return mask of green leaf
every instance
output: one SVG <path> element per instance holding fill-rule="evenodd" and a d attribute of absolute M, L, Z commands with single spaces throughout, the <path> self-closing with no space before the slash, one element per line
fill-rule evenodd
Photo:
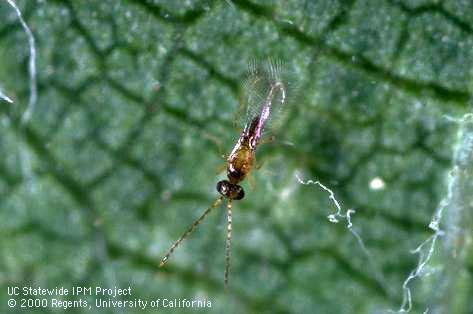
<path fill-rule="evenodd" d="M 473 7 L 470 1 L 453 0 L 259 1 L 254 0 L 210 1 L 131 0 L 125 1 L 16 1 L 35 38 L 38 96 L 30 121 L 21 121 L 30 99 L 29 41 L 12 7 L 5 1 L 0 3 L 0 177 L 0 291 L 0 303 L 8 304 L 7 287 L 131 287 L 132 296 L 48 296 L 47 312 L 101 313 L 121 310 L 96 307 L 95 300 L 148 300 L 147 309 L 125 308 L 126 313 L 155 313 L 149 302 L 158 299 L 209 299 L 212 306 L 199 310 L 211 313 L 378 313 L 402 309 L 418 313 L 468 313 L 472 311 L 473 277 L 471 175 L 472 132 L 470 119 L 473 69 Z M 273 58 L 283 60 L 290 87 L 282 124 L 275 132 L 276 140 L 257 148 L 257 162 L 263 166 L 252 173 L 254 186 L 244 182 L 245 199 L 233 203 L 233 235 L 229 292 L 224 291 L 223 278 L 226 229 L 225 206 L 213 211 L 191 236 L 176 250 L 164 268 L 157 268 L 167 249 L 218 196 L 215 185 L 225 174 L 217 171 L 225 162 L 220 155 L 229 153 L 240 136 L 233 123 L 248 62 Z M 337 211 L 329 193 L 318 185 L 302 185 L 297 179 L 318 181 L 333 192 L 342 209 L 336 224 L 327 217 Z M 91 308 L 53 309 L 52 299 L 87 301 Z M 185 307 L 164 307 L 162 302 L 158 312 L 193 311 Z M 345 213 L 352 208 L 350 229 Z M 432 220 L 439 223 L 439 229 L 428 228 Z M 4 305 L 4 313 L 18 312 Z M 423 243 L 418 255 L 410 252 Z"/>

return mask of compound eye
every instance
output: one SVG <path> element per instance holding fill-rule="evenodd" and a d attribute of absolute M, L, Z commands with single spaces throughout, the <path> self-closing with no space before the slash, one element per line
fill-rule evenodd
<path fill-rule="evenodd" d="M 244 190 L 241 186 L 237 185 L 236 186 L 237 190 L 236 190 L 234 194 L 235 194 L 233 198 L 235 200 L 240 200 L 244 198 L 245 192 L 244 194 Z"/>
<path fill-rule="evenodd" d="M 216 186 L 217 191 L 223 196 L 227 197 L 229 190 L 229 188 L 230 182 L 226 180 L 222 180 L 218 182 Z"/>

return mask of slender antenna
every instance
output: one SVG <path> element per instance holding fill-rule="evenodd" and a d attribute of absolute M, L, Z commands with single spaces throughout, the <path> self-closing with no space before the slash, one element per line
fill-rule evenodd
<path fill-rule="evenodd" d="M 226 239 L 225 260 L 225 266 L 224 279 L 224 283 L 225 289 L 228 289 L 228 282 L 230 263 L 231 251 L 231 247 L 232 225 L 232 199 L 228 199 L 227 208 L 227 235 Z"/>
<path fill-rule="evenodd" d="M 219 196 L 210 207 L 206 209 L 204 213 L 196 220 L 193 223 L 183 234 L 170 248 L 166 254 L 161 260 L 159 266 L 161 267 L 165 265 L 168 260 L 170 256 L 178 245 L 185 240 L 213 209 L 219 206 L 223 199 L 223 196 Z"/>

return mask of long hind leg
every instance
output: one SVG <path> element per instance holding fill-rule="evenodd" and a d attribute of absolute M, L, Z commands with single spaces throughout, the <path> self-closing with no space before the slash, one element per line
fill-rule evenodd
<path fill-rule="evenodd" d="M 219 196 L 214 202 L 198 219 L 193 222 L 193 223 L 182 235 L 170 248 L 166 254 L 161 260 L 160 263 L 160 267 L 164 266 L 168 260 L 170 256 L 179 244 L 185 240 L 213 209 L 219 206 L 223 199 L 223 196 Z"/>
<path fill-rule="evenodd" d="M 228 287 L 228 283 L 230 266 L 231 248 L 232 226 L 232 199 L 228 199 L 227 208 L 227 235 L 226 239 L 225 258 L 225 263 L 224 280 L 224 284 L 226 290 Z"/>

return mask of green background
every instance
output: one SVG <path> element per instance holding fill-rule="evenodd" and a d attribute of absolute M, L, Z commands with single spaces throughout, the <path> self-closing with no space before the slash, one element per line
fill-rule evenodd
<path fill-rule="evenodd" d="M 0 89 L 16 103 L 0 102 L 0 312 L 81 313 L 179 313 L 183 312 L 240 313 L 383 313 L 400 308 L 403 298 L 402 283 L 417 264 L 418 256 L 410 252 L 435 233 L 428 226 L 436 208 L 444 209 L 440 225 L 446 236 L 436 238 L 434 254 L 418 279 L 411 281 L 414 313 L 473 313 L 472 188 L 469 178 L 473 169 L 473 126 L 470 118 L 455 122 L 449 117 L 460 118 L 471 110 L 473 66 L 473 6 L 470 0 L 430 0 L 198 1 L 23 1 L 17 2 L 36 38 L 38 98 L 31 120 L 22 126 L 20 118 L 27 106 L 29 91 L 27 38 L 12 8 L 4 1 L 0 2 Z M 255 188 L 245 183 L 246 199 L 234 203 L 232 263 L 229 293 L 223 290 L 225 210 L 215 210 L 161 270 L 156 266 L 168 247 L 216 197 L 215 184 L 220 179 L 221 151 L 228 153 L 239 136 L 232 123 L 238 106 L 240 84 L 250 59 L 283 59 L 292 87 L 275 141 L 259 148 L 257 158 L 264 166 L 254 173 Z M 133 288 L 131 299 L 210 299 L 211 309 L 81 310 L 7 308 L 7 286 L 57 287 L 92 286 Z M 295 175 L 319 181 L 333 189 L 344 210 L 354 208 L 353 227 L 363 240 L 368 253 L 362 249 L 343 219 L 336 225 L 326 218 L 336 210 L 325 192 L 318 187 L 299 185 Z M 386 186 L 378 190 L 369 187 L 374 178 L 382 178 Z"/>

